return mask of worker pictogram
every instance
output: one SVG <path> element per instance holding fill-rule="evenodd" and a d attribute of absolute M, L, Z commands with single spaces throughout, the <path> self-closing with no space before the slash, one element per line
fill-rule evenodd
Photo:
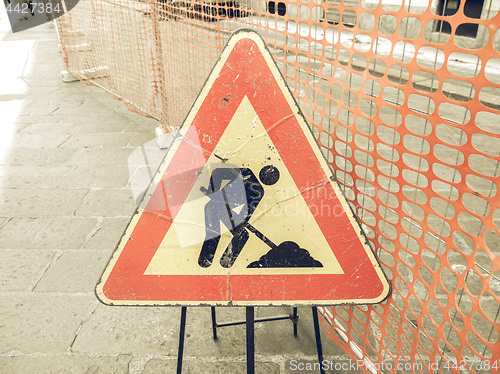
<path fill-rule="evenodd" d="M 300 111 L 263 42 L 255 32 L 243 30 L 235 33 L 230 39 L 193 106 L 119 245 L 97 288 L 98 295 L 105 303 L 133 305 L 229 305 L 259 305 L 367 303 L 381 302 L 388 294 L 389 286 L 353 214 Z"/>
<path fill-rule="evenodd" d="M 218 168 L 213 171 L 210 180 L 209 190 L 203 187 L 202 191 L 211 199 L 205 206 L 205 223 L 206 237 L 202 247 L 198 262 L 200 266 L 207 267 L 211 265 L 216 250 L 220 239 L 220 223 L 229 228 L 233 236 L 221 259 L 221 266 L 230 268 L 248 240 L 249 236 L 248 229 L 254 232 L 267 243 L 269 242 L 266 237 L 247 222 L 265 193 L 261 184 L 250 168 L 234 168 Z M 279 177 L 279 171 L 272 166 L 267 166 L 262 169 L 269 168 Z M 272 178 L 272 182 L 276 182 L 277 178 Z M 224 181 L 228 182 L 223 186 L 221 185 Z"/>
<path fill-rule="evenodd" d="M 279 170 L 273 165 L 266 165 L 260 170 L 258 179 L 250 168 L 218 168 L 214 170 L 210 178 L 209 190 L 205 187 L 199 188 L 211 199 L 204 207 L 206 237 L 202 247 L 198 262 L 200 266 L 207 267 L 211 265 L 221 237 L 220 228 L 221 223 L 228 228 L 233 236 L 220 260 L 220 265 L 226 268 L 231 267 L 248 240 L 250 231 L 272 249 L 262 261 L 256 261 L 249 264 L 248 268 L 263 267 L 323 267 L 321 263 L 315 260 L 309 261 L 305 255 L 307 251 L 300 257 L 295 256 L 300 249 L 296 243 L 289 241 L 284 242 L 278 246 L 261 232 L 248 222 L 263 197 L 265 190 L 259 180 L 266 185 L 273 185 L 279 180 Z"/>

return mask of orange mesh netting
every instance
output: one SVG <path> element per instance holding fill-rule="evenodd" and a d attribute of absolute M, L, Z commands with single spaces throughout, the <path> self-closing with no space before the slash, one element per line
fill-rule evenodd
<path fill-rule="evenodd" d="M 263 36 L 277 63 L 352 204 L 393 287 L 392 297 L 380 305 L 320 308 L 329 337 L 343 347 L 355 359 L 364 361 L 364 371 L 375 373 L 383 361 L 388 372 L 499 372 L 500 248 L 500 199 L 497 185 L 500 177 L 500 0 L 357 0 L 245 1 L 191 1 L 83 0 L 57 23 L 68 71 L 124 100 L 131 109 L 159 119 L 165 127 L 179 127 L 231 32 L 241 27 L 252 27 Z"/>

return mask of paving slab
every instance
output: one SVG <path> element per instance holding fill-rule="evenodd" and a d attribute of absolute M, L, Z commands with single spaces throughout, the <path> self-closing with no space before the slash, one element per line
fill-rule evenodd
<path fill-rule="evenodd" d="M 167 149 L 159 149 L 155 139 L 133 149 L 128 158 L 127 163 L 130 166 L 150 166 L 156 169 L 163 159 Z"/>
<path fill-rule="evenodd" d="M 74 135 L 72 134 L 91 133 L 108 133 L 112 131 L 120 132 L 126 127 L 129 121 L 118 120 L 110 118 L 103 125 L 102 120 L 97 116 L 92 115 L 86 116 L 71 115 L 71 116 L 52 113 L 39 121 L 38 123 L 29 122 L 29 118 L 21 118 L 18 123 L 29 123 L 29 126 L 24 126 L 22 130 L 23 133 L 57 133 Z M 57 122 L 57 126 L 53 125 L 56 123 L 46 120 L 54 117 L 55 122 Z"/>
<path fill-rule="evenodd" d="M 0 228 L 0 248 L 21 249 L 77 249 L 82 247 L 86 242 L 87 238 L 94 229 L 97 223 L 97 218 L 57 217 L 17 217 L 10 220 Z"/>
<path fill-rule="evenodd" d="M 47 116 L 39 122 L 32 123 L 27 121 L 28 119 L 22 121 L 27 125 L 23 127 L 20 132 L 22 134 L 45 134 L 43 135 L 52 134 L 59 134 L 64 136 L 68 138 L 74 133 L 73 129 L 75 125 L 71 122 L 63 121 L 64 115 L 50 116 L 57 119 L 57 126 L 55 122 L 47 121 Z"/>
<path fill-rule="evenodd" d="M 61 79 L 61 73 L 55 69 L 45 69 L 37 68 L 38 63 L 33 65 L 24 69 L 23 76 L 24 80 L 30 85 L 35 85 L 39 87 L 50 86 L 56 86 L 64 84 Z M 47 57 L 51 56 L 55 52 L 49 52 L 48 51 L 49 55 L 38 57 Z M 36 48 L 37 42 L 30 53 Z"/>
<path fill-rule="evenodd" d="M 0 228 L 11 218 L 8 218 L 0 217 Z"/>
<path fill-rule="evenodd" d="M 245 326 L 241 325 L 224 327 L 218 330 L 218 338 L 215 342 L 213 339 L 211 321 L 211 312 L 210 307 L 193 307 L 187 309 L 186 320 L 186 337 L 184 349 L 186 356 L 208 357 L 241 356 L 246 356 L 246 339 Z M 238 321 L 245 320 L 245 307 L 234 307 L 230 308 L 217 308 L 217 322 Z M 256 339 L 256 353 L 259 345 L 258 335 L 258 330 L 256 325 L 255 335 Z M 180 308 L 178 313 L 180 314 Z"/>
<path fill-rule="evenodd" d="M 24 105 L 31 108 L 60 107 L 68 107 L 75 108 L 81 106 L 85 100 L 72 97 L 68 97 L 68 95 L 62 94 L 58 94 L 56 90 L 56 92 L 51 92 L 51 94 L 44 97 L 39 95 L 43 92 L 43 88 L 37 88 L 33 94 L 30 89 L 29 95 L 25 98 L 23 100 Z M 34 66 L 35 71 L 36 70 L 48 69 L 52 66 L 49 64 L 38 64 Z"/>
<path fill-rule="evenodd" d="M 45 269 L 53 259 L 56 251 L 40 250 L 0 250 L 0 291 L 30 291 L 33 284 L 38 280 Z"/>
<path fill-rule="evenodd" d="M 312 313 L 312 309 L 308 307 L 299 307 L 298 312 L 299 316 L 297 337 L 293 337 L 292 324 L 290 320 L 272 322 L 258 323 L 256 326 L 256 337 L 258 340 L 256 347 L 257 354 L 279 355 L 283 355 L 294 357 L 314 356 L 317 354 Z M 268 317 L 278 315 L 289 315 L 292 311 L 292 307 L 260 307 L 256 309 L 256 318 Z M 331 356 L 344 354 L 343 350 L 331 342 L 321 328 L 322 340 L 324 344 L 323 351 L 325 356 Z M 276 327 L 281 334 L 277 336 L 275 330 L 268 324 L 281 324 Z"/>
<path fill-rule="evenodd" d="M 156 143 L 155 134 L 155 126 L 148 126 L 149 128 L 143 130 L 143 132 L 138 132 L 138 129 L 134 131 L 130 131 L 128 126 L 124 131 L 131 136 L 130 142 L 128 144 L 129 147 L 143 147 L 149 145 L 153 148 L 158 148 L 158 144 Z M 128 125 L 133 126 L 134 124 Z M 135 129 L 130 129 L 131 130 Z"/>
<path fill-rule="evenodd" d="M 62 93 L 61 96 L 66 100 L 88 101 L 89 100 L 97 101 L 106 100 L 112 100 L 112 98 L 106 91 L 102 90 L 97 87 L 93 86 L 86 86 L 86 89 L 91 89 L 92 91 L 90 96 L 87 92 L 83 92 L 80 88 L 73 93 Z M 83 85 L 78 81 L 76 82 L 71 82 L 64 85 L 64 88 L 69 87 L 75 87 L 77 88 Z M 58 96 L 56 94 L 52 96 Z"/>
<path fill-rule="evenodd" d="M 0 299 L 0 308 L 2 312 L 2 318 L 0 322 L 0 353 L 6 353 L 12 351 L 27 353 L 65 352 L 71 347 L 88 306 L 94 301 L 95 295 L 53 295 L 33 293 L 29 294 L 4 293 Z"/>
<path fill-rule="evenodd" d="M 300 307 L 299 311 L 298 334 L 295 338 L 293 334 L 293 323 L 289 320 L 266 322 L 256 322 L 255 327 L 255 337 L 256 341 L 255 348 L 257 355 L 267 356 L 307 357 L 316 355 L 316 347 L 311 307 Z M 214 342 L 212 336 L 211 320 L 209 307 L 195 307 L 187 309 L 185 355 L 222 357 L 229 355 L 245 355 L 246 339 L 245 325 L 223 327 L 218 330 L 218 340 Z M 217 320 L 219 323 L 231 321 L 245 321 L 245 307 L 216 307 Z M 289 315 L 292 311 L 292 307 L 260 307 L 255 309 L 255 318 Z M 323 332 L 324 352 L 325 356 L 331 356 L 344 353 L 343 351 L 329 340 Z"/>
<path fill-rule="evenodd" d="M 128 145 L 133 135 L 129 133 L 117 133 L 114 132 L 110 133 L 89 133 L 75 134 L 68 138 L 60 147 L 67 148 L 87 148 L 110 147 L 124 147 Z"/>
<path fill-rule="evenodd" d="M 129 178 L 129 170 L 128 166 L 106 165 L 97 167 L 93 166 L 80 166 L 72 167 L 70 171 L 65 176 L 58 185 L 58 187 L 70 189 L 95 188 L 118 188 L 127 185 Z"/>
<path fill-rule="evenodd" d="M 134 120 L 130 121 L 130 122 L 125 129 L 125 132 L 145 132 L 149 134 L 154 134 L 154 130 L 159 124 L 157 120 L 152 118 L 143 118 L 145 119 L 140 121 Z"/>
<path fill-rule="evenodd" d="M 109 261 L 112 251 L 103 252 L 103 251 L 87 251 L 68 251 L 53 261 L 37 284 L 34 290 L 36 292 L 94 292 L 95 287 L 103 272 L 105 267 Z"/>
<path fill-rule="evenodd" d="M 83 324 L 72 348 L 74 353 L 125 354 L 142 354 L 177 355 L 178 334 L 180 315 L 180 308 L 174 307 L 119 307 L 100 304 L 87 322 Z"/>
<path fill-rule="evenodd" d="M 105 114 L 107 113 L 114 112 L 113 104 L 113 100 L 108 100 L 104 102 L 105 103 L 92 100 L 89 100 L 84 102 L 80 105 L 76 107 L 66 106 L 60 106 L 56 108 L 53 112 L 55 114 L 60 114 L 71 115 L 75 114 L 77 115 L 81 115 L 81 113 L 91 113 L 94 115 L 101 113 Z"/>
<path fill-rule="evenodd" d="M 46 115 L 50 114 L 54 112 L 58 109 L 58 105 L 50 104 L 43 106 L 36 106 L 27 104 L 23 99 L 23 106 L 19 109 L 19 114 L 24 115 L 29 115 L 33 114 L 40 115 Z M 25 78 L 24 77 L 24 81 L 29 84 L 30 84 L 30 80 Z"/>
<path fill-rule="evenodd" d="M 19 125 L 18 128 L 19 130 L 23 130 L 26 126 L 35 124 L 38 125 L 32 128 L 37 128 L 42 124 L 46 123 L 48 124 L 52 124 L 52 128 L 58 128 L 54 124 L 58 123 L 66 117 L 63 115 L 56 115 L 52 114 L 48 115 L 43 115 L 34 114 L 30 115 L 18 115 L 12 119 L 12 123 Z M 56 88 L 52 89 L 45 89 L 40 91 L 40 94 L 47 95 L 52 95 Z"/>
<path fill-rule="evenodd" d="M 73 190 L 65 189 L 52 189 L 0 188 L 0 211 L 8 212 L 11 217 L 28 216 L 70 216 L 78 208 L 89 191 L 85 189 L 77 189 Z"/>
<path fill-rule="evenodd" d="M 5 151 L 3 159 L 0 159 L 0 165 L 34 165 L 38 166 L 49 165 L 61 165 L 75 153 L 75 149 L 53 148 L 36 148 L 16 147 L 12 147 Z"/>
<path fill-rule="evenodd" d="M 79 353 L 101 352 L 108 354 L 122 353 L 153 354 L 176 357 L 180 318 L 180 307 L 117 307 L 100 305 L 89 321 L 84 323 L 72 350 Z M 212 335 L 210 307 L 190 307 L 187 312 L 186 333 L 184 351 L 186 357 L 197 357 L 206 361 L 211 357 L 225 357 L 240 358 L 246 356 L 246 338 L 244 325 L 219 328 L 218 340 L 214 341 Z M 313 325 L 304 319 L 299 324 L 299 336 L 294 339 L 291 321 L 256 323 L 256 353 L 258 357 L 271 359 L 276 356 L 296 357 L 304 360 L 316 356 Z M 218 308 L 218 321 L 241 320 L 245 308 Z M 333 356 L 333 354 L 344 353 L 323 334 L 324 356 Z M 311 313 L 309 308 L 301 308 L 301 314 Z M 272 308 L 275 314 L 280 308 Z"/>
<path fill-rule="evenodd" d="M 105 250 L 114 249 L 123 235 L 130 220 L 130 217 L 125 217 L 123 218 L 104 218 L 98 225 L 96 229 L 88 240 L 84 247 L 90 249 L 98 249 Z"/>
<path fill-rule="evenodd" d="M 145 120 L 149 119 L 144 119 L 139 115 L 123 108 L 120 112 L 110 108 L 109 110 L 95 114 L 91 112 L 86 113 L 82 112 L 75 114 L 65 114 L 63 120 L 74 123 L 77 127 L 77 129 L 82 130 L 82 132 L 95 132 L 99 133 L 104 132 L 112 132 L 119 128 L 122 130 L 126 129 L 130 123 L 140 123 Z M 109 105 L 108 101 L 110 100 L 124 106 L 123 102 L 116 101 L 110 96 L 106 101 L 100 100 L 95 101 Z M 89 97 L 96 91 L 100 90 L 96 87 L 93 87 Z M 73 92 L 82 92 L 74 87 Z"/>
<path fill-rule="evenodd" d="M 38 133 L 32 134 L 22 133 L 16 133 L 12 139 L 12 143 L 16 144 L 16 147 L 25 148 L 57 148 L 66 141 L 70 136 L 66 134 L 44 133 Z"/>
<path fill-rule="evenodd" d="M 19 373 L 56 374 L 104 373 L 115 374 L 128 373 L 128 366 L 132 358 L 131 356 L 127 355 L 92 357 L 77 355 L 52 355 L 50 356 L 0 356 L 0 372 L 5 373 Z"/>
<path fill-rule="evenodd" d="M 222 374 L 246 373 L 246 362 L 240 359 L 238 362 L 230 361 L 222 361 L 210 362 L 204 361 L 200 362 L 191 360 L 187 358 L 183 361 L 182 372 L 186 374 L 215 373 Z M 170 373 L 175 372 L 177 365 L 176 360 L 170 359 L 151 359 L 146 365 L 141 374 Z M 281 373 L 279 364 L 270 362 L 262 362 L 256 361 L 255 366 L 256 373 L 277 374 Z"/>
<path fill-rule="evenodd" d="M 70 157 L 66 163 L 68 165 L 72 165 L 91 166 L 95 167 L 107 165 L 128 165 L 129 156 L 133 150 L 132 148 L 124 148 L 105 147 L 101 148 L 80 148 Z"/>
<path fill-rule="evenodd" d="M 94 190 L 90 191 L 83 201 L 79 208 L 75 212 L 75 216 L 92 216 L 115 217 L 119 216 L 126 217 L 131 217 L 136 207 L 136 204 L 132 192 L 127 189 L 104 189 L 100 190 Z"/>
<path fill-rule="evenodd" d="M 72 168 L 69 166 L 45 165 L 41 166 L 23 165 L 19 166 L 4 166 L 0 166 L 0 171 L 1 187 L 6 188 L 54 188 L 61 182 Z"/>

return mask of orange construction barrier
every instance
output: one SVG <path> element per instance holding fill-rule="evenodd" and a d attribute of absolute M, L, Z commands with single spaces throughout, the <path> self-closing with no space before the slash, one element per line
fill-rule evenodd
<path fill-rule="evenodd" d="M 263 36 L 312 129 L 363 226 L 393 288 L 392 296 L 379 306 L 320 307 L 328 336 L 344 348 L 365 372 L 476 372 L 500 372 L 500 205 L 499 190 L 500 166 L 500 2 L 496 0 L 284 0 L 274 1 L 242 0 L 182 1 L 82 0 L 74 9 L 56 21 L 68 71 L 121 99 L 133 110 L 158 119 L 165 128 L 179 127 L 231 32 L 242 27 L 255 29 Z"/>

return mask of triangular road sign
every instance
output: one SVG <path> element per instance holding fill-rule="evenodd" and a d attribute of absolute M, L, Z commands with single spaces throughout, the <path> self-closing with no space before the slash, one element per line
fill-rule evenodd
<path fill-rule="evenodd" d="M 279 305 L 357 304 L 378 303 L 387 297 L 390 287 L 353 214 L 299 109 L 263 41 L 256 32 L 241 29 L 233 34 L 197 98 L 141 204 L 131 221 L 97 288 L 98 297 L 107 304 L 140 305 Z"/>

